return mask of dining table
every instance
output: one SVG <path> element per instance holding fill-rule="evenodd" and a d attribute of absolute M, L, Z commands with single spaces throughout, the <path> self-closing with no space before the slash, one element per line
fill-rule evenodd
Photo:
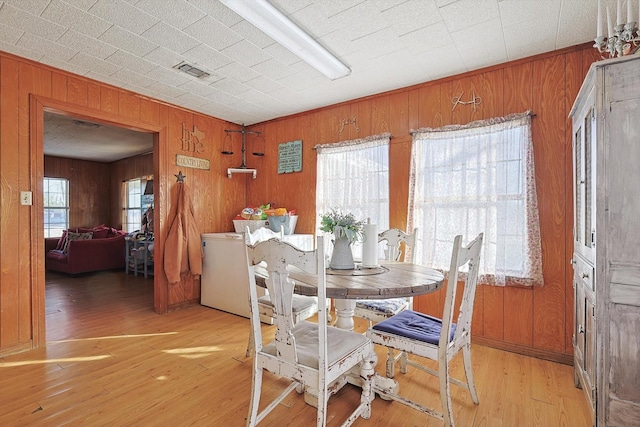
<path fill-rule="evenodd" d="M 436 291 L 443 286 L 444 276 L 440 271 L 417 264 L 396 261 L 380 260 L 378 265 L 368 269 L 356 262 L 356 268 L 352 270 L 338 270 L 327 268 L 326 273 L 326 297 L 334 300 L 336 316 L 335 326 L 340 328 L 353 330 L 354 326 L 353 318 L 357 300 L 368 299 L 385 299 L 403 297 L 412 297 Z M 302 295 L 317 296 L 317 275 L 307 273 L 292 267 L 289 271 L 289 277 L 294 283 L 294 293 Z M 387 392 L 397 393 L 399 387 L 397 381 L 376 374 L 373 387 L 376 393 L 383 397 Z M 362 382 L 356 369 L 352 374 L 344 378 L 343 383 L 336 385 L 335 390 L 340 388 L 347 382 L 361 387 Z M 259 286 L 266 287 L 267 270 L 257 265 L 255 271 L 256 282 Z M 305 390 L 305 401 L 312 405 L 317 404 L 317 391 Z"/>
<path fill-rule="evenodd" d="M 436 291 L 442 287 L 444 279 L 442 272 L 422 265 L 396 261 L 380 260 L 378 266 L 364 268 L 360 263 L 356 263 L 356 268 L 351 270 L 341 270 L 326 268 L 326 297 L 334 300 L 336 316 L 335 326 L 344 329 L 353 330 L 354 326 L 353 317 L 357 300 L 368 299 L 385 299 L 403 297 L 412 297 Z M 292 268 L 289 272 L 289 277 L 295 284 L 294 292 L 300 295 L 317 296 L 317 276 Z M 256 267 L 256 281 L 259 286 L 265 287 L 266 270 Z"/>

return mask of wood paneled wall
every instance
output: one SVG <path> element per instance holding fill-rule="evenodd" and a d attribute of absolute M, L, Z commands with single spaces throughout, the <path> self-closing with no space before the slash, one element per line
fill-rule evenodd
<path fill-rule="evenodd" d="M 0 52 L 0 348 L 0 355 L 29 349 L 43 345 L 45 341 L 44 278 L 44 250 L 42 180 L 44 175 L 43 132 L 43 114 L 45 109 L 80 118 L 154 134 L 153 173 L 155 180 L 156 231 L 155 254 L 157 260 L 162 260 L 165 240 L 170 225 L 169 210 L 173 201 L 171 195 L 176 185 L 175 175 L 181 169 L 186 176 L 186 185 L 191 188 L 198 230 L 202 233 L 231 231 L 233 217 L 246 203 L 246 176 L 226 178 L 226 168 L 240 165 L 240 153 L 223 157 L 220 153 L 225 129 L 238 129 L 237 125 L 183 109 L 22 58 Z M 199 301 L 199 281 L 187 278 L 176 284 L 168 284 L 160 261 L 155 265 L 155 311 L 162 313 Z M 51 162 L 48 166 L 53 172 L 90 181 L 74 184 L 72 190 L 85 205 L 76 222 L 85 226 L 97 222 L 112 222 L 113 218 L 97 221 L 89 211 L 102 202 L 93 196 L 98 194 L 97 184 L 89 170 L 70 171 L 68 164 Z M 201 152 L 194 153 L 183 146 L 183 130 L 192 131 L 195 126 L 204 133 Z M 176 166 L 177 153 L 211 161 L 211 170 L 188 169 Z M 33 191 L 33 206 L 24 206 L 19 204 L 20 191 Z M 98 174 L 108 173 L 97 167 Z M 115 172 L 113 177 L 120 177 L 120 172 Z"/>
<path fill-rule="evenodd" d="M 69 227 L 92 227 L 99 224 L 106 224 L 111 225 L 109 213 L 110 203 L 109 188 L 110 166 L 106 163 L 65 158 L 44 156 L 44 176 L 52 178 L 64 178 L 69 180 Z"/>
<path fill-rule="evenodd" d="M 536 115 L 532 122 L 537 187 L 541 226 L 545 283 L 543 287 L 530 288 L 479 286 L 474 314 L 473 333 L 475 339 L 495 346 L 570 363 L 572 311 L 573 300 L 570 261 L 572 236 L 571 129 L 568 114 L 589 65 L 599 57 L 589 44 L 516 61 L 494 67 L 348 102 L 260 124 L 252 129 L 262 131 L 267 143 L 267 157 L 249 159 L 250 166 L 258 168 L 258 179 L 248 183 L 248 198 L 250 205 L 270 201 L 298 210 L 299 218 L 296 233 L 313 233 L 315 225 L 315 145 L 360 138 L 385 132 L 392 133 L 390 148 L 390 222 L 393 227 L 406 228 L 409 171 L 411 151 L 410 129 L 457 124 L 531 110 Z M 277 175 L 277 144 L 298 139 L 303 139 L 303 172 L 283 175 Z M 419 310 L 436 315 L 442 312 L 444 292 L 417 297 L 414 305 Z M 473 105 L 458 105 L 454 109 L 451 100 L 463 93 L 466 102 L 474 93 L 483 100 L 474 111 Z M 348 124 L 340 134 L 342 121 L 357 117 L 357 127 Z"/>
<path fill-rule="evenodd" d="M 28 349 L 44 344 L 44 278 L 41 181 L 45 171 L 42 149 L 42 115 L 45 108 L 83 118 L 156 134 L 153 161 L 156 201 L 156 259 L 162 259 L 176 174 L 181 168 L 191 189 L 199 232 L 232 231 L 232 218 L 244 205 L 271 202 L 298 210 L 300 217 L 297 228 L 298 233 L 313 233 L 315 221 L 315 145 L 353 139 L 389 131 L 393 136 L 390 147 L 391 226 L 406 228 L 409 165 L 411 152 L 410 129 L 472 121 L 531 109 L 535 114 L 533 130 L 542 234 L 545 287 L 529 289 L 480 286 L 473 325 L 475 339 L 511 350 L 569 361 L 571 352 L 572 293 L 570 268 L 572 219 L 571 202 L 571 139 L 568 113 L 590 63 L 597 59 L 594 48 L 584 45 L 416 86 L 409 87 L 252 126 L 252 130 L 262 130 L 266 143 L 266 157 L 248 156 L 247 165 L 259 169 L 256 181 L 244 176 L 225 177 L 226 168 L 240 165 L 240 155 L 222 156 L 220 152 L 225 129 L 239 129 L 237 125 L 192 112 L 8 54 L 0 53 L 0 253 L 0 354 Z M 173 285 L 166 282 L 161 263 L 155 263 L 155 310 L 160 313 L 199 301 L 199 283 L 189 278 Z M 279 143 L 303 139 L 303 172 L 283 175 L 277 174 L 277 149 Z M 185 153 L 182 141 L 184 130 L 192 130 L 195 126 L 205 134 L 203 153 Z M 191 155 L 211 161 L 211 171 L 176 167 L 175 154 Z M 417 298 L 415 304 L 422 311 L 437 314 L 442 310 L 442 293 Z M 451 99 L 463 92 L 465 100 L 474 92 L 483 99 L 475 112 L 470 105 L 452 108 Z M 20 206 L 19 192 L 33 190 L 34 206 Z M 349 124 L 340 134 L 341 121 L 356 116 L 358 130 Z"/>
<path fill-rule="evenodd" d="M 110 180 L 109 191 L 111 203 L 109 207 L 109 214 L 111 226 L 122 230 L 122 216 L 123 210 L 122 183 L 129 180 L 149 176 L 153 176 L 154 172 L 152 154 L 136 156 L 110 163 Z"/>

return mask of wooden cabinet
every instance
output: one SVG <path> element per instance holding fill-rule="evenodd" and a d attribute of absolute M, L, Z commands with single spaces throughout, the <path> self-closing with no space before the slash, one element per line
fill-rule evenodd
<path fill-rule="evenodd" d="M 586 398 L 591 402 L 594 424 L 598 426 L 621 426 L 640 425 L 640 309 L 640 55 L 601 61 L 591 66 L 571 112 L 573 127 L 574 229 L 573 281 L 575 310 L 573 334 L 575 379 L 577 385 L 584 389 Z"/>

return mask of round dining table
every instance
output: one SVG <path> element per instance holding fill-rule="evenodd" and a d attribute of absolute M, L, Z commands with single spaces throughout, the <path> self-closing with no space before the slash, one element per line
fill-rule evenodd
<path fill-rule="evenodd" d="M 440 271 L 417 264 L 401 262 L 380 260 L 380 266 L 369 268 L 364 268 L 357 264 L 354 270 L 336 270 L 328 268 L 326 272 L 326 297 L 334 300 L 336 311 L 336 327 L 353 330 L 354 324 L 353 317 L 357 299 L 383 299 L 403 297 L 412 297 L 436 291 L 442 287 L 444 280 L 444 275 Z M 289 277 L 295 284 L 294 292 L 301 295 L 317 296 L 317 276 L 292 268 L 289 273 Z M 256 271 L 256 281 L 261 286 L 265 286 L 264 280 L 266 272 L 258 267 Z"/>

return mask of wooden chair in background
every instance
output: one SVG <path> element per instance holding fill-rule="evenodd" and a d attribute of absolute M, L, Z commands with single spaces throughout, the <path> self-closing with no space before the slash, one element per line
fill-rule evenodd
<path fill-rule="evenodd" d="M 369 321 L 369 326 L 387 319 L 399 313 L 404 310 L 413 308 L 413 297 L 407 297 L 405 298 L 392 298 L 380 300 L 360 300 L 356 301 L 354 316 L 365 319 Z M 381 232 L 378 236 L 378 242 L 386 242 L 386 247 L 384 251 L 386 260 L 398 261 L 401 257 L 400 244 L 405 243 L 405 262 L 415 263 L 415 247 L 417 232 L 417 227 L 411 235 L 395 228 Z M 390 378 L 393 378 L 394 364 L 400 360 L 407 357 L 406 353 L 401 352 L 396 355 L 393 349 L 389 347 L 387 358 L 387 373 L 391 372 Z M 407 259 L 406 254 L 407 247 L 411 249 L 411 256 Z"/>
<path fill-rule="evenodd" d="M 443 413 L 435 411 L 405 397 L 394 393 L 385 393 L 384 397 L 394 400 L 432 416 L 444 420 L 446 426 L 454 427 L 450 388 L 450 382 L 468 389 L 475 404 L 479 403 L 473 377 L 470 348 L 471 338 L 471 325 L 483 236 L 481 232 L 467 247 L 461 245 L 462 237 L 456 235 L 448 275 L 445 302 L 442 319 L 435 318 L 412 310 L 406 310 L 369 328 L 367 335 L 374 343 L 406 353 L 437 361 L 439 370 L 435 371 L 410 359 L 400 363 L 401 373 L 407 373 L 407 364 L 439 377 L 440 395 Z M 466 383 L 449 376 L 449 362 L 462 349 Z M 468 264 L 468 271 L 464 274 L 465 282 L 462 299 L 456 308 L 456 294 L 460 270 Z M 453 322 L 454 312 L 459 308 L 457 323 Z"/>

